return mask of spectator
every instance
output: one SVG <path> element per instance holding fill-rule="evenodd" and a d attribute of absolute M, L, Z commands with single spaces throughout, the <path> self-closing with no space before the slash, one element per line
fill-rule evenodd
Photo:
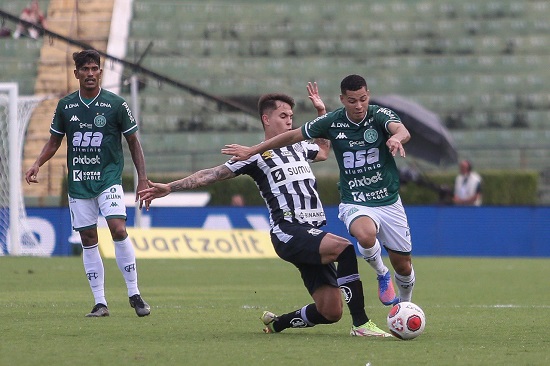
<path fill-rule="evenodd" d="M 22 11 L 20 15 L 20 19 L 34 24 L 39 27 L 44 28 L 46 27 L 46 18 L 40 9 L 40 7 L 37 0 L 32 0 L 32 2 L 26 7 Z M 17 26 L 15 31 L 13 34 L 13 38 L 18 39 L 21 35 L 25 35 L 31 38 L 36 39 L 43 34 L 43 30 L 34 27 L 28 26 L 20 22 Z"/>
<path fill-rule="evenodd" d="M 453 202 L 457 205 L 467 205 L 480 206 L 482 202 L 482 179 L 478 173 L 474 171 L 471 162 L 467 160 L 462 160 L 459 164 L 460 173 L 455 180 Z"/>

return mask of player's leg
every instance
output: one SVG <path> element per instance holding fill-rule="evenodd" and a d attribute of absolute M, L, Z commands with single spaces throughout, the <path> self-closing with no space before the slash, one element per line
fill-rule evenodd
<path fill-rule="evenodd" d="M 350 234 L 358 240 L 358 250 L 367 263 L 374 269 L 377 275 L 378 289 L 378 295 L 381 302 L 385 305 L 390 305 L 397 302 L 394 289 L 389 270 L 383 262 L 381 254 L 381 247 L 377 238 L 377 234 L 379 226 L 379 220 L 377 214 L 372 208 L 362 206 L 346 204 L 341 204 L 340 207 L 339 217 L 345 224 Z"/>
<path fill-rule="evenodd" d="M 395 271 L 395 278 L 398 289 L 400 301 L 411 301 L 415 280 L 415 275 L 412 263 L 412 243 L 410 231 L 406 214 L 400 200 L 389 206 L 382 208 L 380 213 L 381 223 L 379 237 L 383 245 L 388 251 L 390 261 Z"/>
<path fill-rule="evenodd" d="M 97 227 L 98 205 L 96 199 L 76 199 L 69 196 L 69 207 L 73 229 L 79 232 L 83 249 L 82 256 L 85 273 L 89 283 L 94 299 L 94 308 L 87 316 L 93 317 L 104 316 L 108 316 L 107 303 L 105 296 L 104 281 L 104 267 L 99 250 L 98 243 Z"/>
<path fill-rule="evenodd" d="M 311 295 L 314 302 L 294 311 L 278 316 L 270 312 L 264 312 L 261 319 L 265 325 L 264 332 L 269 333 L 280 332 L 288 328 L 306 328 L 321 324 L 331 324 L 340 320 L 342 315 L 342 299 L 340 290 L 334 285 L 325 284 L 317 288 Z M 319 273 L 327 270 L 321 268 L 326 266 L 316 266 L 308 265 L 300 268 L 304 282 L 309 289 L 312 281 L 317 281 L 311 275 L 316 272 Z"/>
<path fill-rule="evenodd" d="M 344 298 L 352 316 L 352 321 L 354 326 L 359 326 L 369 321 L 369 319 L 365 311 L 363 289 L 358 270 L 357 257 L 353 245 L 346 239 L 328 232 L 320 243 L 320 251 L 322 263 L 338 262 L 337 271 L 337 277 L 338 285 L 344 295 Z"/>
<path fill-rule="evenodd" d="M 115 185 L 104 191 L 98 198 L 100 209 L 107 222 L 114 244 L 116 261 L 119 269 L 123 276 L 126 284 L 130 305 L 135 309 L 137 316 L 145 316 L 150 314 L 150 307 L 141 297 L 138 285 L 138 277 L 134 247 L 127 233 L 126 226 L 126 209 L 124 204 L 122 187 L 119 185 Z"/>
<path fill-rule="evenodd" d="M 342 302 L 341 293 L 337 284 L 335 263 L 322 264 L 320 246 L 323 239 L 328 233 L 310 226 L 287 223 L 283 223 L 274 227 L 271 233 L 271 238 L 276 252 L 280 258 L 293 264 L 298 268 L 305 286 L 315 302 L 304 306 L 292 312 L 277 316 L 270 312 L 264 312 L 261 319 L 266 326 L 265 333 L 279 332 L 288 328 L 301 328 L 310 327 L 320 324 L 329 324 L 338 321 L 342 315 Z"/>
<path fill-rule="evenodd" d="M 408 302 L 412 301 L 412 295 L 416 279 L 411 257 L 410 253 L 397 252 L 390 249 L 388 251 L 390 260 L 395 271 L 395 281 L 398 289 L 400 301 L 406 301 Z"/>

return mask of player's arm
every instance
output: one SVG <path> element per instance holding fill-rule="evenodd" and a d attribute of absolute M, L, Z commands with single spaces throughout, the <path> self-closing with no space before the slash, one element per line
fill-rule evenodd
<path fill-rule="evenodd" d="M 221 152 L 227 155 L 232 155 L 234 160 L 240 161 L 245 160 L 256 154 L 269 150 L 286 146 L 305 140 L 305 139 L 302 135 L 300 128 L 285 132 L 261 143 L 250 147 L 234 144 L 225 145 Z"/>
<path fill-rule="evenodd" d="M 140 201 L 139 208 L 142 208 L 143 201 L 140 197 L 138 192 L 144 189 L 148 188 L 148 183 L 146 171 L 144 155 L 143 150 L 138 137 L 137 138 L 137 133 L 133 133 L 132 135 L 125 136 L 137 174 L 138 178 L 135 201 Z M 145 202 L 147 208 L 148 208 L 149 202 Z"/>
<path fill-rule="evenodd" d="M 63 135 L 51 134 L 49 140 L 47 141 L 38 157 L 34 163 L 27 171 L 25 175 L 26 182 L 29 184 L 32 183 L 38 183 L 37 175 L 41 166 L 53 157 L 59 148 L 61 144 L 63 139 Z"/>
<path fill-rule="evenodd" d="M 149 204 L 153 199 L 163 197 L 173 192 L 187 190 L 209 185 L 216 182 L 232 178 L 233 178 L 237 175 L 224 165 L 219 165 L 219 166 L 212 168 L 201 170 L 185 178 L 168 183 L 157 183 L 150 181 L 148 181 L 150 187 L 138 192 L 142 200 Z"/>
<path fill-rule="evenodd" d="M 388 125 L 388 129 L 392 136 L 387 140 L 386 144 L 390 151 L 390 152 L 394 157 L 399 150 L 401 158 L 406 156 L 405 151 L 403 145 L 410 140 L 410 134 L 406 127 L 402 123 L 390 122 Z"/>
<path fill-rule="evenodd" d="M 318 86 L 316 82 L 308 82 L 307 86 L 308 96 L 314 107 L 317 111 L 319 117 L 324 115 L 327 111 L 324 103 L 318 92 Z M 326 139 L 317 138 L 313 140 L 319 147 L 320 149 L 313 161 L 314 162 L 324 161 L 328 159 L 329 154 L 330 150 L 330 141 Z"/>

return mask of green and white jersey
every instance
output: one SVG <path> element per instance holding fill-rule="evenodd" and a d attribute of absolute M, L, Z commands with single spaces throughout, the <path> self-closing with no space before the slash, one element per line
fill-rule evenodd
<path fill-rule="evenodd" d="M 54 135 L 67 135 L 68 192 L 71 197 L 84 199 L 96 197 L 107 188 L 116 184 L 122 184 L 121 177 L 124 165 L 124 159 L 122 147 L 121 134 L 127 136 L 136 132 L 138 128 L 135 120 L 126 101 L 114 93 L 101 89 L 97 97 L 87 104 L 81 98 L 78 90 L 66 96 L 59 101 L 50 127 L 50 133 Z"/>
<path fill-rule="evenodd" d="M 330 140 L 339 166 L 340 174 L 339 188 L 342 202 L 374 207 L 392 204 L 398 200 L 399 180 L 399 173 L 394 158 L 385 144 L 391 135 L 388 129 L 388 123 L 393 122 L 401 123 L 400 119 L 392 110 L 375 105 L 369 105 L 365 118 L 359 123 L 352 122 L 347 116 L 343 107 L 336 110 L 307 123 L 301 127 L 302 135 L 306 138 L 324 138 Z"/>

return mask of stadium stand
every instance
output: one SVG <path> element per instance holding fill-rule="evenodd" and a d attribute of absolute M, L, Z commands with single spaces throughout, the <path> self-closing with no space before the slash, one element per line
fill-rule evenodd
<path fill-rule="evenodd" d="M 550 51 L 550 4 L 543 0 L 520 2 L 509 0 L 479 2 L 474 0 L 391 0 L 373 3 L 356 0 L 343 3 L 320 4 L 312 0 L 251 1 L 228 2 L 220 0 L 184 2 L 173 0 L 134 0 L 126 55 L 127 60 L 140 60 L 143 66 L 213 94 L 254 105 L 259 94 L 272 91 L 288 92 L 297 99 L 296 122 L 301 123 L 313 115 L 304 89 L 307 81 L 317 81 L 328 108 L 338 107 L 339 81 L 349 73 L 365 74 L 373 95 L 400 94 L 438 113 L 455 138 L 460 155 L 475 161 L 478 168 L 538 168 L 547 166 L 548 154 L 544 148 L 550 114 L 550 93 L 548 86 Z M 236 137 L 230 142 L 255 143 L 261 130 L 256 117 L 222 110 L 215 103 L 150 79 L 144 79 L 140 97 L 143 144 L 153 171 L 179 166 L 188 171 L 220 161 L 216 154 L 229 137 Z M 56 63 L 49 58 L 52 46 L 43 45 L 41 53 L 40 67 Z M 74 12 L 71 1 L 51 0 L 48 15 L 63 14 L 56 4 L 69 2 L 69 11 Z M 37 82 L 36 90 L 41 91 L 41 85 L 55 85 L 55 81 L 44 76 L 45 83 Z M 208 142 L 217 132 L 226 137 L 223 142 Z M 15 73 L 9 62 L 2 62 L 2 70 Z M 508 152 L 487 154 L 488 143 L 492 152 L 500 148 Z M 165 153 L 155 147 L 160 140 L 165 148 Z M 128 99 L 130 90 L 126 87 L 121 92 Z M 96 0 L 106 9 L 105 2 L 114 0 Z M 328 172 L 335 167 L 324 164 Z M 107 14 L 94 17 L 110 19 Z M 94 38 L 105 38 L 99 32 Z"/>

